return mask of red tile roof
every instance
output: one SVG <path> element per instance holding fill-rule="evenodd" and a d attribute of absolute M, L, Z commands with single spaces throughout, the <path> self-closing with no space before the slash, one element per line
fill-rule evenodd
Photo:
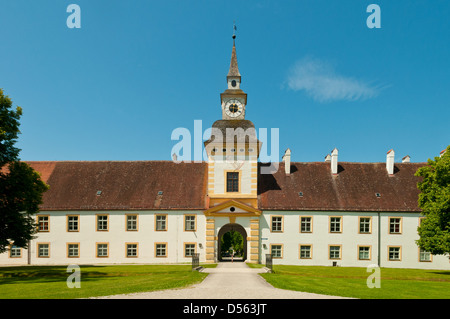
<path fill-rule="evenodd" d="M 206 209 L 207 163 L 174 163 L 170 161 L 138 161 L 122 162 L 107 161 L 103 162 L 26 162 L 41 174 L 44 181 L 51 187 L 44 195 L 41 211 L 58 210 L 184 210 L 191 209 L 202 210 Z M 330 162 L 317 162 L 305 163 L 291 162 L 291 175 L 285 175 L 283 162 L 277 172 L 269 175 L 259 174 L 258 181 L 258 209 L 263 210 L 339 211 L 354 211 L 419 212 L 417 183 L 421 178 L 413 176 L 418 168 L 427 163 L 395 163 L 394 176 L 388 176 L 385 163 L 357 163 L 343 162 L 339 163 L 338 176 L 333 176 L 330 171 Z M 303 192 L 303 196 L 299 196 L 299 192 Z M 158 195 L 159 190 L 164 193 Z"/>
<path fill-rule="evenodd" d="M 395 163 L 393 176 L 388 175 L 385 163 L 361 163 L 339 162 L 338 173 L 335 177 L 330 173 L 330 163 L 324 162 L 313 162 L 309 163 L 291 163 L 291 175 L 284 174 L 284 163 L 280 163 L 278 171 L 272 175 L 260 175 L 258 181 L 259 209 L 265 210 L 340 211 L 354 211 L 419 212 L 417 183 L 421 178 L 413 176 L 418 168 L 427 164 L 424 163 Z M 303 192 L 303 196 L 299 196 L 299 192 Z M 375 193 L 381 194 L 378 198 Z"/>
<path fill-rule="evenodd" d="M 205 209 L 206 177 L 207 163 L 181 163 L 177 164 L 170 161 L 140 161 L 122 162 L 107 161 L 103 162 L 26 162 L 41 174 L 43 179 L 51 188 L 44 194 L 41 210 L 115 210 L 172 209 Z M 100 195 L 96 195 L 98 191 L 102 191 Z M 157 194 L 162 191 L 162 195 Z"/>

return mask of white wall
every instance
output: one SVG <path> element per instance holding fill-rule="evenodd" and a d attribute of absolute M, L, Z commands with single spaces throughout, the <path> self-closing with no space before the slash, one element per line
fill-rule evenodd
<path fill-rule="evenodd" d="M 265 254 L 270 253 L 270 244 L 283 244 L 283 254 L 282 258 L 273 259 L 273 264 L 314 265 L 332 266 L 335 260 L 339 266 L 364 267 L 373 264 L 378 264 L 378 213 L 328 212 L 269 212 L 262 213 L 260 224 L 261 232 L 261 261 L 265 262 Z M 419 237 L 417 231 L 420 214 L 416 213 L 381 213 L 381 222 L 380 261 L 381 267 L 403 268 L 450 269 L 449 257 L 440 255 L 432 257 L 432 262 L 419 262 L 419 250 L 415 242 Z M 371 234 L 359 234 L 359 217 L 367 216 L 372 218 L 372 229 Z M 313 233 L 300 233 L 300 216 L 313 216 Z M 329 216 L 342 216 L 342 233 L 329 233 Z M 402 234 L 389 234 L 389 217 L 400 217 L 402 221 Z M 283 233 L 271 232 L 271 216 L 283 216 Z M 388 246 L 401 246 L 401 261 L 388 261 Z M 358 260 L 358 246 L 371 246 L 371 260 Z M 312 259 L 300 259 L 300 244 L 312 245 Z M 341 245 L 341 258 L 336 260 L 329 259 L 329 245 Z"/>
<path fill-rule="evenodd" d="M 31 264 L 78 264 L 111 263 L 191 263 L 191 258 L 184 257 L 184 243 L 196 243 L 196 252 L 201 253 L 200 257 L 205 258 L 205 217 L 203 213 L 198 211 L 184 211 L 180 212 L 164 211 L 157 211 L 156 214 L 167 214 L 167 231 L 155 231 L 155 211 L 143 211 L 125 212 L 129 214 L 138 214 L 138 231 L 126 231 L 126 220 L 124 211 L 115 212 L 41 212 L 40 215 L 50 215 L 50 232 L 37 232 L 37 238 L 31 242 Z M 8 253 L 0 254 L 0 264 L 27 264 L 27 251 L 22 248 L 22 258 L 10 258 Z M 109 214 L 109 231 L 96 231 L 96 214 Z M 67 217 L 69 215 L 80 215 L 80 230 L 76 232 L 67 232 Z M 184 231 L 184 214 L 196 214 L 196 231 Z M 37 243 L 50 243 L 50 258 L 41 258 L 37 257 Z M 79 243 L 80 257 L 76 258 L 67 258 L 67 243 Z M 109 257 L 96 257 L 96 245 L 100 242 L 109 243 Z M 167 257 L 155 257 L 155 242 L 167 242 Z M 138 243 L 138 257 L 126 257 L 126 243 Z M 200 242 L 203 248 L 198 247 Z"/>

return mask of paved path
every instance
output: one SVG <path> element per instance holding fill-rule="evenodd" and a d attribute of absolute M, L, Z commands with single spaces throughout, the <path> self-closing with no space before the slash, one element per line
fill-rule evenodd
<path fill-rule="evenodd" d="M 115 299 L 339 299 L 343 297 L 338 297 L 308 293 L 287 290 L 275 288 L 264 280 L 258 273 L 265 272 L 262 268 L 257 269 L 248 267 L 244 262 L 227 262 L 218 264 L 217 268 L 206 268 L 202 271 L 210 274 L 200 283 L 186 288 L 164 290 L 149 292 L 120 295 L 106 296 L 100 298 Z"/>

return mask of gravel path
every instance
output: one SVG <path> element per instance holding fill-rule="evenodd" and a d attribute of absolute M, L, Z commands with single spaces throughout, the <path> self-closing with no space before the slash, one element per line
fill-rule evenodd
<path fill-rule="evenodd" d="M 344 297 L 340 297 L 293 291 L 275 288 L 265 281 L 258 273 L 265 272 L 262 268 L 258 269 L 250 268 L 243 262 L 238 262 L 232 263 L 228 262 L 218 264 L 217 268 L 205 268 L 202 271 L 210 274 L 200 283 L 186 288 L 164 290 L 149 292 L 99 297 L 101 299 L 341 299 Z"/>

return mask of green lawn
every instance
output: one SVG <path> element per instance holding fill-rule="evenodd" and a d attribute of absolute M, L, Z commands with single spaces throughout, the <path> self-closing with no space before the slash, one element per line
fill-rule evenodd
<path fill-rule="evenodd" d="M 80 266 L 81 274 L 81 288 L 67 288 L 66 279 L 73 273 L 67 273 L 67 266 L 34 266 L 12 267 L 0 267 L 0 299 L 30 299 L 43 298 L 47 299 L 80 298 L 150 291 L 188 286 L 202 281 L 208 274 L 191 270 L 191 265 L 116 265 L 112 266 Z M 212 267 L 215 265 L 201 265 L 205 267 Z"/>
<path fill-rule="evenodd" d="M 450 299 L 450 271 L 438 270 L 404 269 L 380 268 L 380 288 L 367 288 L 367 279 L 372 273 L 367 272 L 366 268 L 346 267 L 295 266 L 274 265 L 274 273 L 267 273 L 261 274 L 269 283 L 278 288 L 322 294 L 368 299 L 372 298 L 381 299 Z"/>

